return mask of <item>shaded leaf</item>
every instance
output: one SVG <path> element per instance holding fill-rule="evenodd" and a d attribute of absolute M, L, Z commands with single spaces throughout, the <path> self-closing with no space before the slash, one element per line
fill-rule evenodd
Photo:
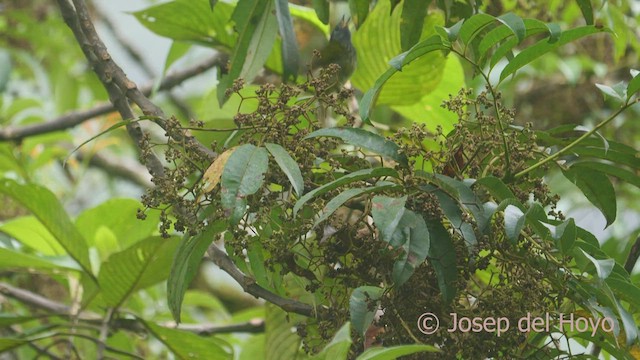
<path fill-rule="evenodd" d="M 633 77 L 629 83 L 627 87 L 626 94 L 627 92 L 627 100 L 629 99 L 639 91 L 640 91 L 640 74 L 631 72 Z"/>
<path fill-rule="evenodd" d="M 574 219 L 570 218 L 559 225 L 557 225 L 553 234 L 552 235 L 556 242 L 556 246 L 559 248 L 562 253 L 567 254 L 573 247 L 577 237 L 577 228 Z"/>
<path fill-rule="evenodd" d="M 363 129 L 357 128 L 324 128 L 313 132 L 304 138 L 307 139 L 318 137 L 336 137 L 341 139 L 351 145 L 364 148 L 376 153 L 392 159 L 401 164 L 407 165 L 408 161 L 405 155 L 400 152 L 400 147 L 394 142 L 386 139 L 379 135 Z"/>
<path fill-rule="evenodd" d="M 615 220 L 617 211 L 615 191 L 607 175 L 600 172 L 585 168 L 572 168 L 563 171 L 564 176 L 578 187 L 588 200 L 602 212 L 606 219 L 608 227 Z"/>
<path fill-rule="evenodd" d="M 404 228 L 408 228 L 408 237 L 403 245 L 404 253 L 399 260 L 394 263 L 392 274 L 392 279 L 395 285 L 400 286 L 406 282 L 414 273 L 416 268 L 423 264 L 429 252 L 430 244 L 430 234 L 423 217 L 410 210 L 406 210 L 399 226 L 403 227 L 403 223 L 410 224 Z"/>
<path fill-rule="evenodd" d="M 372 323 L 377 310 L 376 306 L 372 309 L 370 305 L 371 302 L 377 303 L 383 293 L 383 289 L 375 286 L 362 286 L 353 290 L 349 300 L 350 318 L 355 330 L 362 336 L 364 336 L 367 330 Z"/>
<path fill-rule="evenodd" d="M 20 347 L 20 346 L 28 344 L 29 342 L 30 341 L 26 340 L 11 338 L 0 338 L 0 353 L 4 352 Z"/>
<path fill-rule="evenodd" d="M 282 146 L 270 143 L 266 143 L 265 146 L 272 155 L 279 166 L 292 184 L 294 190 L 299 197 L 304 193 L 304 181 L 301 172 L 297 163 Z"/>
<path fill-rule="evenodd" d="M 560 47 L 561 46 L 586 36 L 605 31 L 604 29 L 590 25 L 564 31 L 559 37 L 557 41 L 551 42 L 546 39 L 541 40 L 535 44 L 526 48 L 505 66 L 500 75 L 500 81 L 503 81 L 507 77 L 539 57 Z"/>
<path fill-rule="evenodd" d="M 299 51 L 297 42 L 289 9 L 289 4 L 287 0 L 275 0 L 276 10 L 276 16 L 280 35 L 282 39 L 281 48 L 283 67 L 283 77 L 285 81 L 294 80 L 297 76 L 299 65 Z"/>
<path fill-rule="evenodd" d="M 473 39 L 480 34 L 480 32 L 493 23 L 497 19 L 491 15 L 485 14 L 476 14 L 464 21 L 460 29 L 459 34 L 459 38 L 467 47 Z"/>
<path fill-rule="evenodd" d="M 599 260 L 593 257 L 588 253 L 581 249 L 580 250 L 587 259 L 591 261 L 591 262 L 595 267 L 596 272 L 599 279 L 603 281 L 608 278 L 612 271 L 615 264 L 615 260 L 611 259 L 607 259 Z"/>
<path fill-rule="evenodd" d="M 327 24 L 329 23 L 329 10 L 330 12 L 329 4 L 329 0 L 312 0 L 313 7 L 316 13 L 318 18 L 322 23 Z"/>
<path fill-rule="evenodd" d="M 407 51 L 414 45 L 419 42 L 422 33 L 425 17 L 426 17 L 430 1 L 418 0 L 404 0 L 402 11 L 402 17 L 400 23 L 401 47 L 402 51 Z"/>
<path fill-rule="evenodd" d="M 289 319 L 289 314 L 273 304 L 266 303 L 265 332 L 265 347 L 264 360 L 296 359 L 300 345 L 301 338 L 294 330 L 296 325 Z"/>
<path fill-rule="evenodd" d="M 235 149 L 225 165 L 221 179 L 221 198 L 223 208 L 230 213 L 230 224 L 237 224 L 244 214 L 246 210 L 247 201 L 246 197 L 255 193 L 261 188 L 264 181 L 264 175 L 268 168 L 268 156 L 267 151 L 263 148 L 259 148 L 251 144 L 245 144 Z"/>
<path fill-rule="evenodd" d="M 93 277 L 90 264 L 87 244 L 86 241 L 71 221 L 66 212 L 53 193 L 43 187 L 33 184 L 27 184 L 23 185 L 8 179 L 4 179 L 0 181 L 0 193 L 4 194 L 12 198 L 33 213 L 33 214 L 46 228 L 53 235 L 57 241 L 82 268 L 90 277 Z"/>
<path fill-rule="evenodd" d="M 203 256 L 210 245 L 215 239 L 216 235 L 225 230 L 226 222 L 219 220 L 210 225 L 206 226 L 203 231 L 192 237 L 186 237 L 181 241 L 176 250 L 168 277 L 167 286 L 167 302 L 174 319 L 178 324 L 181 320 L 181 307 L 185 292 L 198 271 Z"/>
<path fill-rule="evenodd" d="M 278 25 L 274 10 L 275 5 L 273 0 L 240 0 L 237 4 L 232 16 L 238 36 L 230 62 L 229 71 L 219 80 L 217 96 L 221 106 L 227 99 L 226 92 L 232 85 L 234 80 L 240 78 L 244 79 L 246 83 L 250 83 L 265 63 L 271 52 L 276 39 Z"/>
<path fill-rule="evenodd" d="M 320 353 L 312 357 L 311 356 L 311 360 L 327 360 L 346 359 L 352 342 L 350 335 L 350 324 L 346 322 L 336 333 L 329 344 L 326 345 Z"/>
<path fill-rule="evenodd" d="M 594 18 L 592 6 L 590 0 L 576 0 L 577 3 L 582 13 L 584 18 L 587 25 L 593 25 L 594 23 Z"/>
<path fill-rule="evenodd" d="M 352 15 L 352 20 L 356 26 L 356 27 L 360 27 L 366 19 L 369 12 L 369 0 L 348 0 L 350 11 L 351 17 Z"/>
<path fill-rule="evenodd" d="M 455 249 L 449 234 L 440 221 L 436 219 L 429 218 L 425 220 L 431 239 L 428 260 L 433 267 L 435 271 L 439 288 L 441 292 L 444 302 L 448 304 L 456 297 L 456 290 L 455 283 L 457 278 L 456 259 Z"/>
<path fill-rule="evenodd" d="M 157 325 L 150 322 L 143 322 L 152 335 L 165 345 L 177 358 L 182 359 L 222 360 L 229 360 L 233 359 L 233 347 L 225 341 L 213 336 L 203 337 L 192 332 L 168 328 Z"/>
<path fill-rule="evenodd" d="M 435 194 L 439 201 L 441 210 L 442 210 L 456 232 L 462 236 L 468 249 L 474 247 L 477 243 L 477 238 L 473 229 L 473 225 L 468 222 L 463 221 L 463 212 L 460 204 L 444 192 L 436 189 Z"/>
<path fill-rule="evenodd" d="M 320 196 L 343 185 L 345 185 L 357 181 L 380 177 L 390 176 L 397 177 L 397 172 L 391 168 L 377 167 L 379 168 L 364 169 L 350 173 L 339 178 L 309 192 L 299 199 L 294 206 L 293 211 L 294 216 L 306 202 L 317 196 Z"/>
<path fill-rule="evenodd" d="M 374 223 L 379 231 L 382 240 L 388 243 L 392 246 L 399 246 L 403 244 L 406 239 L 402 238 L 394 241 L 394 237 L 401 236 L 398 228 L 401 220 L 404 215 L 407 196 L 399 198 L 393 198 L 385 196 L 375 196 L 372 200 L 371 212 Z"/>
<path fill-rule="evenodd" d="M 512 32 L 516 37 L 519 44 L 525 37 L 526 33 L 526 29 L 524 21 L 518 16 L 512 13 L 507 13 L 500 16 L 496 19 L 506 25 Z"/>

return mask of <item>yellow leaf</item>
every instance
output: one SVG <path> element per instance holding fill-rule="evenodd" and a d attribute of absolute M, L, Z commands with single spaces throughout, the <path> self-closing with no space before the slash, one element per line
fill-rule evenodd
<path fill-rule="evenodd" d="M 235 151 L 236 147 L 232 147 L 221 154 L 217 157 L 205 172 L 203 176 L 203 181 L 205 182 L 203 188 L 203 193 L 208 193 L 212 191 L 220 182 L 222 173 L 224 169 L 226 163 L 230 157 L 233 152 Z"/>

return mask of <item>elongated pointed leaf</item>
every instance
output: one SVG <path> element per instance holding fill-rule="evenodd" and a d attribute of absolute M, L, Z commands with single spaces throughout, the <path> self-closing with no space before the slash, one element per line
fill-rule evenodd
<path fill-rule="evenodd" d="M 592 6 L 590 0 L 576 0 L 577 3 L 582 13 L 584 18 L 587 25 L 593 25 L 594 23 L 594 18 Z"/>
<path fill-rule="evenodd" d="M 279 32 L 282 39 L 281 43 L 283 68 L 283 77 L 285 81 L 292 80 L 296 78 L 299 66 L 299 53 L 298 46 L 289 9 L 289 5 L 287 0 L 275 0 L 276 8 L 276 15 L 278 23 Z"/>
<path fill-rule="evenodd" d="M 275 144 L 268 143 L 264 145 L 272 155 L 277 163 L 288 178 L 292 185 L 294 190 L 298 196 L 301 196 L 304 191 L 304 181 L 301 172 L 297 163 L 282 146 Z"/>
<path fill-rule="evenodd" d="M 491 15 L 485 14 L 476 14 L 471 17 L 464 22 L 461 27 L 459 34 L 459 38 L 464 44 L 468 46 L 472 40 L 482 32 L 485 28 L 493 23 L 497 19 Z"/>
<path fill-rule="evenodd" d="M 18 268 L 27 269 L 34 269 L 56 271 L 83 271 L 71 258 L 63 257 L 48 257 L 36 256 L 0 247 L 0 269 L 14 269 Z"/>
<path fill-rule="evenodd" d="M 353 198 L 364 194 L 386 190 L 394 187 L 398 187 L 399 185 L 393 183 L 381 182 L 375 186 L 364 188 L 357 188 L 347 189 L 328 202 L 319 214 L 319 216 L 314 223 L 314 227 L 324 221 L 347 201 Z"/>
<path fill-rule="evenodd" d="M 217 95 L 221 107 L 226 100 L 226 90 L 232 86 L 234 79 L 243 78 L 247 83 L 251 82 L 257 73 L 263 66 L 270 54 L 276 39 L 278 27 L 275 11 L 275 5 L 273 0 L 240 0 L 237 4 L 232 17 L 235 22 L 238 36 L 231 59 L 229 73 L 220 78 Z"/>
<path fill-rule="evenodd" d="M 405 155 L 400 152 L 400 147 L 395 143 L 379 135 L 363 129 L 357 128 L 325 128 L 313 132 L 304 138 L 307 139 L 317 137 L 336 137 L 341 139 L 351 145 L 358 146 L 392 159 L 401 164 L 406 165 L 408 161 Z"/>
<path fill-rule="evenodd" d="M 369 6 L 370 0 L 348 0 L 351 16 L 352 16 L 352 20 L 357 27 L 359 27 L 363 24 L 367 17 L 369 13 Z"/>
<path fill-rule="evenodd" d="M 293 214 L 295 215 L 305 203 L 315 197 L 320 196 L 343 185 L 345 185 L 357 181 L 380 177 L 384 177 L 388 176 L 397 177 L 397 172 L 393 169 L 389 168 L 379 167 L 380 168 L 365 169 L 354 172 L 343 176 L 309 192 L 299 199 L 296 203 L 293 209 Z"/>
<path fill-rule="evenodd" d="M 224 221 L 217 221 L 212 224 L 207 226 L 204 231 L 192 237 L 185 237 L 180 243 L 175 253 L 171 267 L 167 283 L 167 302 L 175 321 L 179 323 L 181 319 L 181 307 L 185 292 L 196 274 L 203 257 L 207 249 L 215 239 L 215 236 L 224 230 L 226 225 Z"/>
<path fill-rule="evenodd" d="M 579 169 L 582 168 L 586 168 L 600 172 L 612 176 L 616 177 L 621 180 L 625 182 L 640 188 L 640 177 L 634 173 L 622 167 L 616 165 L 612 165 L 607 163 L 591 161 L 587 161 L 583 162 L 580 162 L 572 165 L 571 168 Z"/>
<path fill-rule="evenodd" d="M 398 227 L 405 211 L 406 196 L 399 198 L 393 198 L 385 196 L 375 196 L 372 201 L 372 207 L 371 211 L 374 223 L 380 232 L 381 239 L 393 246 L 398 246 L 403 244 L 406 239 L 402 239 L 394 240 L 395 237 L 402 236 L 401 231 Z"/>
<path fill-rule="evenodd" d="M 395 262 L 392 273 L 392 278 L 395 285 L 400 286 L 407 281 L 419 266 L 423 264 L 429 253 L 430 243 L 430 234 L 423 217 L 409 210 L 405 210 L 403 218 L 410 218 L 400 222 L 413 223 L 408 229 L 409 236 L 403 246 L 405 252 L 400 259 Z"/>
<path fill-rule="evenodd" d="M 449 234 L 440 221 L 430 218 L 425 220 L 431 239 L 428 258 L 428 262 L 432 265 L 435 271 L 439 288 L 445 303 L 449 303 L 456 297 L 456 288 L 455 284 L 457 277 L 456 258 L 455 249 Z"/>
<path fill-rule="evenodd" d="M 349 300 L 350 314 L 350 318 L 355 330 L 362 336 L 364 336 L 367 330 L 373 321 L 377 309 L 370 306 L 370 302 L 377 302 L 383 294 L 383 289 L 378 287 L 370 286 L 362 286 L 355 289 L 352 293 Z"/>
<path fill-rule="evenodd" d="M 369 89 L 363 96 L 361 100 L 359 105 L 360 111 L 360 115 L 364 122 L 371 124 L 369 117 L 372 108 L 381 90 L 383 85 L 398 71 L 394 68 L 390 68 L 380 76 L 375 82 L 372 88 Z"/>
<path fill-rule="evenodd" d="M 571 218 L 556 226 L 555 232 L 552 235 L 555 241 L 556 241 L 556 245 L 560 250 L 563 254 L 568 254 L 573 247 L 575 243 L 577 236 L 577 228 L 574 220 L 575 219 Z"/>
<path fill-rule="evenodd" d="M 507 13 L 497 18 L 497 20 L 501 22 L 507 26 L 513 33 L 517 39 L 519 44 L 525 37 L 526 33 L 526 29 L 524 21 L 518 16 L 512 13 Z"/>
<path fill-rule="evenodd" d="M 584 168 L 577 169 L 571 168 L 563 172 L 564 176 L 578 187 L 589 201 L 601 211 L 605 217 L 607 222 L 607 226 L 611 225 L 616 218 L 617 206 L 615 191 L 607 175 L 600 172 Z"/>
<path fill-rule="evenodd" d="M 235 150 L 236 146 L 225 151 L 217 157 L 207 169 L 204 173 L 202 177 L 203 184 L 202 191 L 205 193 L 211 192 L 220 182 L 223 172 L 227 162 Z"/>
<path fill-rule="evenodd" d="M 514 244 L 516 243 L 525 224 L 526 217 L 522 210 L 517 207 L 512 205 L 508 205 L 504 210 L 504 215 L 505 233 L 508 239 Z"/>
<path fill-rule="evenodd" d="M 640 91 L 640 74 L 636 73 L 632 79 L 629 83 L 627 87 L 627 100 L 629 99 L 639 91 Z"/>
<path fill-rule="evenodd" d="M 93 277 L 90 264 L 87 245 L 86 241 L 71 221 L 65 210 L 56 198 L 55 195 L 45 188 L 34 184 L 29 184 L 23 185 L 8 179 L 0 180 L 0 193 L 4 194 L 12 198 L 33 213 L 34 216 L 40 221 L 55 238 L 57 241 L 82 268 L 90 277 Z"/>
<path fill-rule="evenodd" d="M 143 322 L 152 335 L 161 342 L 179 359 L 222 360 L 229 360 L 233 359 L 233 347 L 225 341 L 213 336 L 203 337 L 192 332 L 168 328 L 157 325 L 150 322 Z"/>
<path fill-rule="evenodd" d="M 117 307 L 124 301 L 136 290 L 157 282 L 164 280 L 169 276 L 170 265 L 173 253 L 180 239 L 176 237 L 165 239 L 158 237 L 150 237 L 120 252 L 112 254 L 101 267 L 98 277 L 98 281 L 105 303 L 111 307 Z"/>
<path fill-rule="evenodd" d="M 477 243 L 477 238 L 473 229 L 473 225 L 468 222 L 463 221 L 463 209 L 464 207 L 444 192 L 440 190 L 436 190 L 435 193 L 440 203 L 440 207 L 456 232 L 462 236 L 468 249 L 473 248 Z"/>
<path fill-rule="evenodd" d="M 327 24 L 329 23 L 329 13 L 330 11 L 329 0 L 312 0 L 313 7 L 315 11 L 318 18 L 322 23 Z"/>
<path fill-rule="evenodd" d="M 595 267 L 596 273 L 599 279 L 604 281 L 608 278 L 612 271 L 615 264 L 615 260 L 611 259 L 604 259 L 600 260 L 596 259 L 586 252 L 581 249 L 580 250 L 587 259 L 590 260 Z"/>
<path fill-rule="evenodd" d="M 247 201 L 246 197 L 255 193 L 261 188 L 264 181 L 264 175 L 268 168 L 268 156 L 267 151 L 263 148 L 259 148 L 251 144 L 245 144 L 237 148 L 230 157 L 225 164 L 221 180 L 221 200 L 223 208 L 230 213 L 230 224 L 237 224 L 244 214 L 246 210 Z"/>
<path fill-rule="evenodd" d="M 545 54 L 554 50 L 566 44 L 586 36 L 606 31 L 607 30 L 590 25 L 565 31 L 560 36 L 558 40 L 554 42 L 550 42 L 546 39 L 541 40 L 535 44 L 526 48 L 515 57 L 502 71 L 500 75 L 500 81 L 503 81 L 505 78 L 514 73 L 519 69 Z"/>

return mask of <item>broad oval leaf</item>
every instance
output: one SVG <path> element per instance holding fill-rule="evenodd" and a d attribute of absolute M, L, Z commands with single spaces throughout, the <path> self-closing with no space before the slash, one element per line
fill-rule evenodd
<path fill-rule="evenodd" d="M 419 42 L 423 29 L 424 22 L 428 9 L 428 3 L 423 0 L 404 0 L 402 14 L 402 18 L 400 22 L 401 42 L 401 47 L 403 51 L 409 50 L 414 45 Z"/>
<path fill-rule="evenodd" d="M 223 208 L 229 212 L 230 219 L 230 223 L 234 225 L 238 223 L 246 211 L 246 206 L 247 202 L 246 197 L 255 193 L 262 187 L 264 180 L 264 175 L 268 168 L 268 155 L 266 150 L 255 146 L 251 144 L 244 144 L 236 149 L 227 161 L 221 179 L 221 200 Z"/>
<path fill-rule="evenodd" d="M 590 202 L 600 210 L 605 217 L 607 222 L 606 226 L 611 225 L 616 218 L 617 208 L 617 204 L 615 192 L 612 184 L 607 175 L 600 172 L 585 168 L 572 168 L 563 171 L 564 176 L 576 185 Z"/>
<path fill-rule="evenodd" d="M 301 172 L 297 163 L 288 153 L 283 147 L 277 144 L 268 143 L 264 145 L 274 158 L 276 162 L 288 178 L 292 185 L 294 190 L 299 197 L 304 193 L 304 181 Z"/>
<path fill-rule="evenodd" d="M 407 196 L 399 198 L 393 198 L 385 196 L 375 196 L 372 201 L 371 213 L 375 224 L 380 233 L 382 240 L 388 243 L 392 246 L 397 246 L 402 245 L 403 241 L 398 244 L 394 239 L 398 231 L 398 227 L 406 209 L 405 206 Z"/>
<path fill-rule="evenodd" d="M 408 161 L 406 156 L 400 152 L 400 147 L 394 142 L 386 139 L 379 135 L 363 129 L 357 128 L 324 128 L 313 132 L 304 138 L 307 139 L 317 137 L 334 137 L 339 138 L 351 145 L 364 148 L 376 153 L 392 159 L 400 164 L 407 165 Z"/>
<path fill-rule="evenodd" d="M 294 206 L 293 211 L 294 217 L 304 204 L 313 198 L 324 194 L 341 186 L 357 181 L 374 178 L 390 176 L 393 177 L 397 177 L 398 175 L 394 169 L 382 167 L 376 167 L 378 168 L 364 169 L 350 173 L 339 178 L 309 192 L 299 199 Z"/>
<path fill-rule="evenodd" d="M 363 337 L 373 320 L 377 309 L 369 310 L 371 309 L 370 302 L 372 301 L 377 302 L 383 294 L 383 289 L 375 286 L 361 286 L 352 291 L 349 301 L 350 315 L 351 321 L 356 331 Z"/>
<path fill-rule="evenodd" d="M 27 184 L 23 185 L 8 179 L 0 180 L 0 193 L 4 194 L 12 198 L 33 213 L 34 216 L 41 222 L 54 237 L 57 241 L 91 278 L 93 278 L 89 257 L 88 248 L 86 241 L 68 216 L 66 212 L 53 193 L 43 187 L 33 184 Z"/>
<path fill-rule="evenodd" d="M 264 359 L 296 359 L 300 347 L 301 337 L 292 329 L 295 325 L 287 312 L 272 304 L 268 303 L 265 306 L 265 336 Z"/>
<path fill-rule="evenodd" d="M 180 238 L 172 237 L 165 239 L 158 237 L 150 237 L 122 251 L 113 254 L 102 264 L 98 277 L 98 281 L 105 303 L 111 307 L 119 307 L 134 291 L 164 280 L 169 276 L 170 265 L 173 254 Z"/>
<path fill-rule="evenodd" d="M 405 223 L 410 223 L 414 226 L 408 226 L 408 237 L 403 245 L 404 253 L 401 258 L 394 263 L 392 274 L 392 279 L 395 286 L 400 286 L 406 282 L 420 265 L 423 264 L 429 253 L 430 243 L 430 233 L 422 216 L 410 210 L 406 210 L 402 219 L 400 227 Z"/>

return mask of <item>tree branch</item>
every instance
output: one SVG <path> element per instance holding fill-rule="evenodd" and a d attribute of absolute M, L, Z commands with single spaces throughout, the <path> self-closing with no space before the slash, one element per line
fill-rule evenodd
<path fill-rule="evenodd" d="M 317 309 L 308 304 L 289 299 L 283 298 L 273 293 L 257 284 L 254 279 L 246 275 L 236 266 L 228 255 L 214 244 L 207 249 L 207 257 L 226 272 L 242 287 L 245 292 L 258 298 L 261 298 L 281 308 L 286 311 L 295 313 L 309 317 L 324 317 L 326 313 L 318 311 L 325 308 Z"/>
<path fill-rule="evenodd" d="M 10 126 L 0 130 L 0 141 L 18 141 L 31 136 L 52 132 L 64 130 L 74 127 L 90 119 L 116 111 L 115 106 L 111 103 L 104 103 L 98 105 L 93 108 L 86 110 L 70 112 L 52 120 L 46 122 L 17 127 Z M 228 59 L 228 54 L 220 53 L 202 62 L 184 70 L 173 73 L 164 78 L 159 86 L 158 91 L 167 91 L 179 85 L 186 80 L 202 73 L 214 67 L 224 66 Z M 148 84 L 141 88 L 142 93 L 147 96 L 150 95 L 153 89 L 153 84 Z"/>

